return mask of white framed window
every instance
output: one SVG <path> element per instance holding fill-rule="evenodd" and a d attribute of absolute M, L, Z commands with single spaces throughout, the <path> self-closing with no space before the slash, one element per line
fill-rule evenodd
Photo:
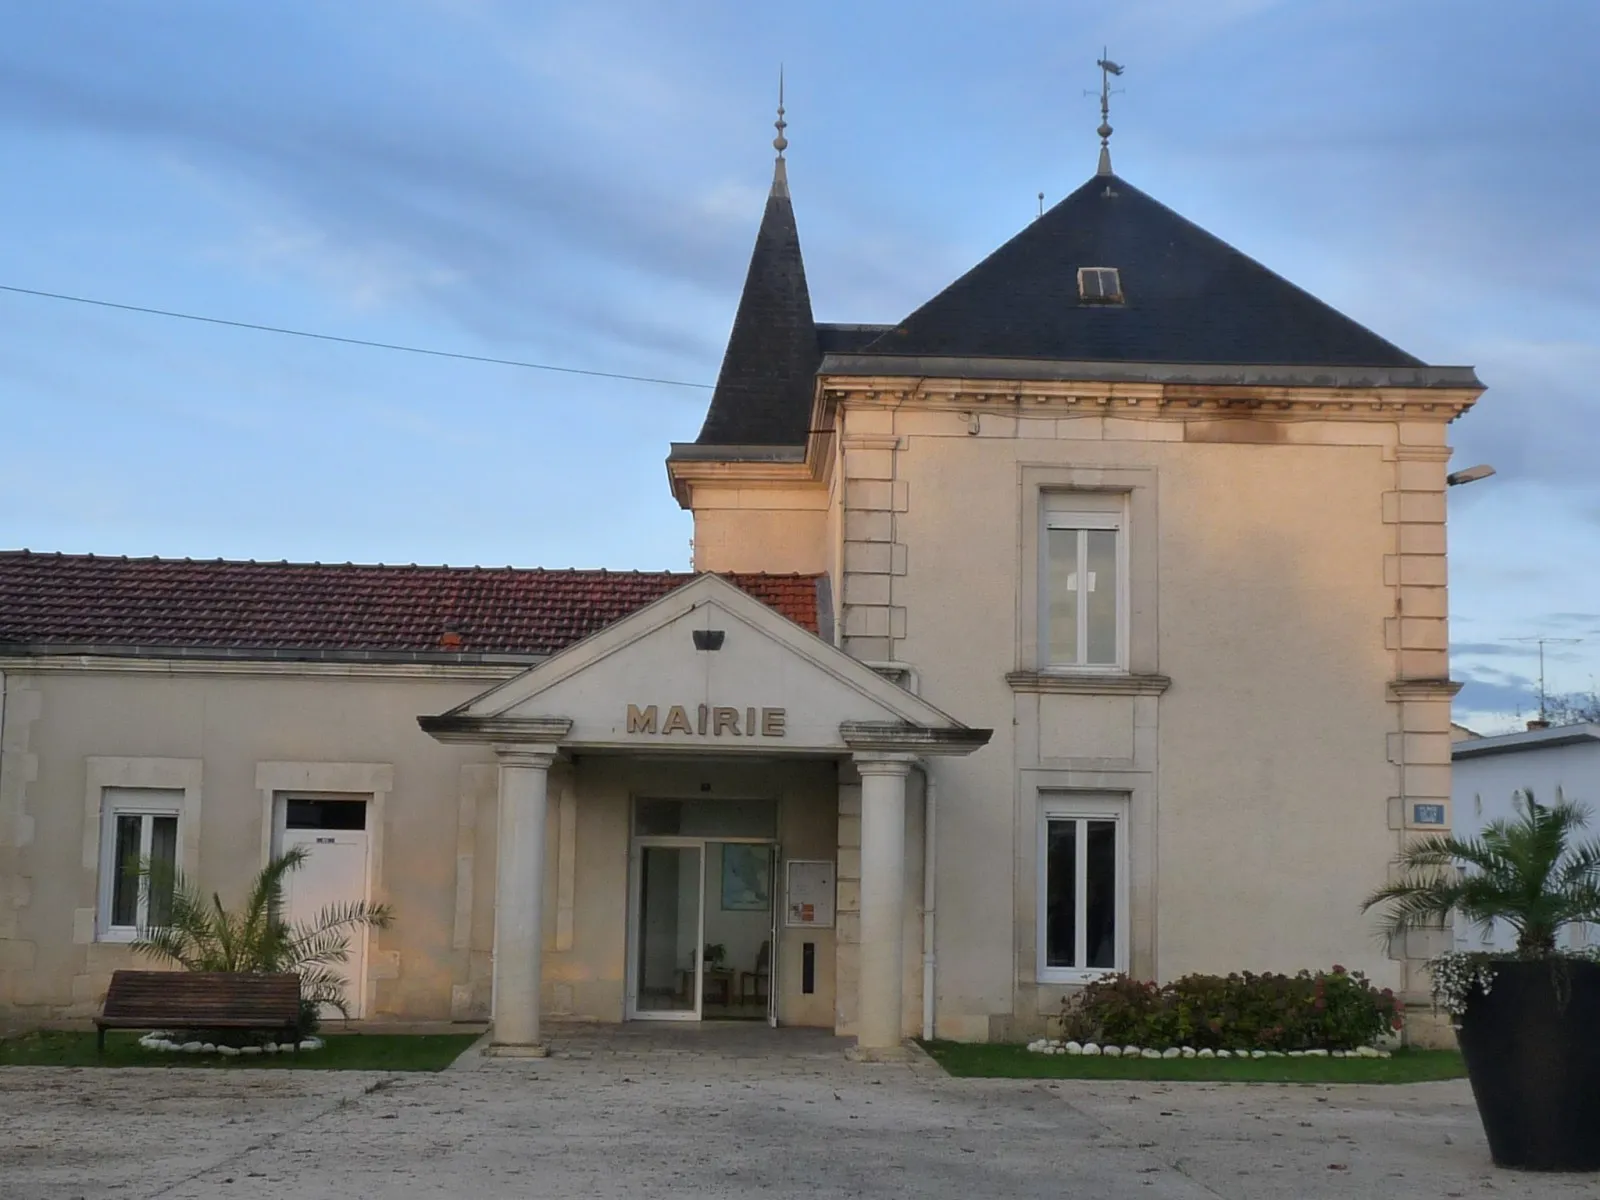
<path fill-rule="evenodd" d="M 1080 300 L 1085 303 L 1120 304 L 1124 299 L 1120 283 L 1120 273 L 1117 267 L 1080 267 L 1078 273 Z"/>
<path fill-rule="evenodd" d="M 1040 647 L 1043 667 L 1066 670 L 1113 671 L 1125 669 L 1127 640 L 1127 523 L 1122 495 L 1059 493 L 1045 496 L 1041 548 Z"/>
<path fill-rule="evenodd" d="M 102 791 L 98 914 L 97 927 L 101 941 L 130 941 L 140 927 L 162 924 L 171 908 L 170 873 L 182 868 L 181 819 L 185 796 L 182 790 L 143 788 L 106 788 Z M 147 862 L 159 868 L 154 880 L 142 877 L 141 868 Z M 166 876 L 167 886 L 161 886 L 162 875 Z"/>
<path fill-rule="evenodd" d="M 1041 796 L 1038 832 L 1037 905 L 1038 979 L 1043 982 L 1085 982 L 1106 974 L 1128 970 L 1128 889 L 1127 802 L 1125 797 L 1068 793 Z"/>

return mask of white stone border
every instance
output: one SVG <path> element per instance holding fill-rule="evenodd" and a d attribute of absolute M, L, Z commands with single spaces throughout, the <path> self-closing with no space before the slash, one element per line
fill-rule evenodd
<path fill-rule="evenodd" d="M 1171 1046 L 1161 1049 L 1135 1046 L 1100 1045 L 1094 1042 L 1080 1043 L 1074 1040 L 1038 1039 L 1027 1044 L 1028 1052 L 1052 1055 L 1122 1057 L 1150 1059 L 1203 1059 L 1324 1058 L 1389 1058 L 1391 1051 L 1371 1046 L 1364 1046 L 1349 1050 L 1318 1049 L 1286 1051 L 1261 1049 L 1231 1051 L 1227 1049 L 1214 1050 L 1207 1048 L 1197 1050 L 1189 1046 Z"/>
<path fill-rule="evenodd" d="M 309 1052 L 323 1049 L 326 1045 L 323 1039 L 312 1037 L 301 1040 L 298 1044 L 270 1042 L 260 1045 L 237 1047 L 193 1040 L 180 1043 L 165 1031 L 154 1031 L 139 1039 L 138 1044 L 145 1049 L 164 1053 L 213 1054 L 225 1057 L 248 1057 L 296 1052 Z"/>

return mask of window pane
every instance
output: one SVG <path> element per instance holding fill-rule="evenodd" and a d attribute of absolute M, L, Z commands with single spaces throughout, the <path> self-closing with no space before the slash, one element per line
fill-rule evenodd
<path fill-rule="evenodd" d="M 112 926 L 133 926 L 137 924 L 137 902 L 139 886 L 140 847 L 143 818 L 137 815 L 118 815 L 115 820 L 115 843 L 113 863 L 111 922 Z"/>
<path fill-rule="evenodd" d="M 1047 533 L 1047 561 L 1048 635 L 1049 661 L 1056 664 L 1074 664 L 1080 662 L 1077 636 L 1078 614 L 1078 545 L 1080 530 L 1049 529 Z"/>
<path fill-rule="evenodd" d="M 156 816 L 149 818 L 153 823 L 150 857 L 154 871 L 151 881 L 147 922 L 151 925 L 165 925 L 170 918 L 173 877 L 176 867 L 178 819 L 174 816 Z"/>
<path fill-rule="evenodd" d="M 1050 820 L 1047 824 L 1046 875 L 1046 967 L 1077 967 L 1075 942 L 1077 905 L 1076 850 L 1077 822 L 1073 820 Z"/>
<path fill-rule="evenodd" d="M 1116 545 L 1117 533 L 1113 530 L 1090 530 L 1086 532 L 1087 542 L 1087 663 L 1097 665 L 1114 665 L 1118 658 L 1117 550 Z"/>
<path fill-rule="evenodd" d="M 291 829 L 362 830 L 366 828 L 367 802 L 363 800 L 295 799 L 286 802 L 285 827 Z"/>
<path fill-rule="evenodd" d="M 1116 896 L 1117 890 L 1116 821 L 1091 820 L 1087 823 L 1086 965 L 1091 968 L 1114 968 L 1116 964 Z"/>
<path fill-rule="evenodd" d="M 680 835 L 682 819 L 682 801 L 641 799 L 636 804 L 635 832 L 640 835 Z"/>

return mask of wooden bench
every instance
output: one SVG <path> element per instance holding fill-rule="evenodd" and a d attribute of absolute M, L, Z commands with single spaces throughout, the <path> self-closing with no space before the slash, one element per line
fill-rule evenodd
<path fill-rule="evenodd" d="M 300 1011 L 300 983 L 298 975 L 218 972 L 175 972 L 119 970 L 113 973 L 100 1017 L 96 1018 L 98 1052 L 103 1053 L 107 1029 L 247 1029 L 278 1032 L 297 1049 Z"/>

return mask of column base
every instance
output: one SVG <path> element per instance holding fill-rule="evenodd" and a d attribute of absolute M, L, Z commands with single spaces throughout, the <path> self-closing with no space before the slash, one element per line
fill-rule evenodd
<path fill-rule="evenodd" d="M 547 1058 L 550 1052 L 548 1045 L 541 1043 L 497 1043 L 491 1042 L 483 1052 L 486 1057 L 517 1058 Z"/>
<path fill-rule="evenodd" d="M 846 1049 L 845 1056 L 848 1061 L 866 1063 L 900 1063 L 910 1061 L 911 1051 L 904 1045 L 888 1047 L 866 1047 L 857 1045 Z"/>

